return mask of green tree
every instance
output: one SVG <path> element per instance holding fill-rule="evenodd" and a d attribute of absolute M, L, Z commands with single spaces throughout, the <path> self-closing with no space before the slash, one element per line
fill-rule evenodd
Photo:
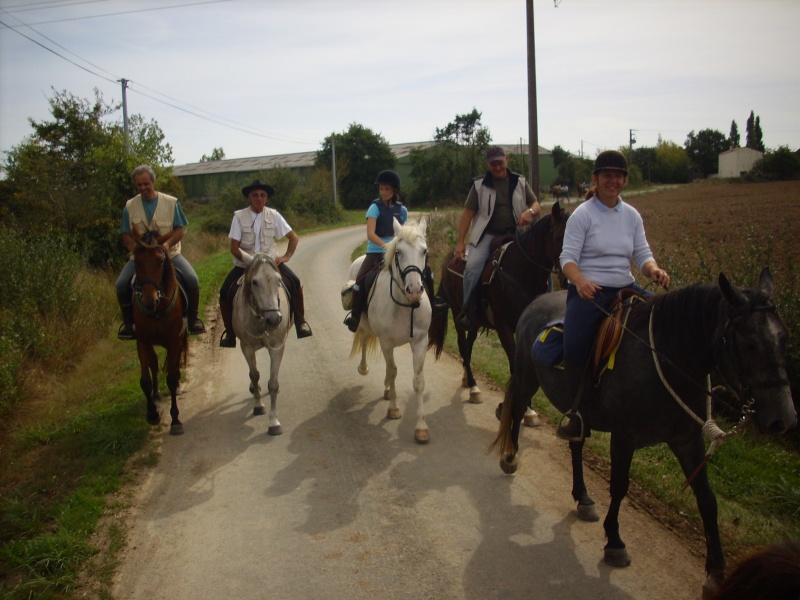
<path fill-rule="evenodd" d="M 719 130 L 703 129 L 696 134 L 692 130 L 688 135 L 684 145 L 691 164 L 692 169 L 704 177 L 718 172 L 719 154 L 728 149 L 728 140 Z"/>
<path fill-rule="evenodd" d="M 655 158 L 654 165 L 650 176 L 651 180 L 661 183 L 686 183 L 691 181 L 690 160 L 686 150 L 674 142 L 659 140 L 654 152 Z"/>
<path fill-rule="evenodd" d="M 746 125 L 746 147 L 756 149 L 755 119 L 754 113 L 751 109 L 751 112 L 747 120 Z"/>
<path fill-rule="evenodd" d="M 766 152 L 763 158 L 754 165 L 753 173 L 756 177 L 769 180 L 789 180 L 800 179 L 800 155 L 796 152 L 792 152 L 788 146 L 782 146 L 773 151 Z"/>
<path fill-rule="evenodd" d="M 764 152 L 765 148 L 763 142 L 763 133 L 761 127 L 760 121 L 760 117 L 756 116 L 754 128 L 755 140 L 755 149 Z"/>
<path fill-rule="evenodd" d="M 729 136 L 729 149 L 734 149 L 740 147 L 740 135 L 736 121 L 732 119 L 731 126 Z"/>
<path fill-rule="evenodd" d="M 221 147 L 218 148 L 214 147 L 210 155 L 210 156 L 203 154 L 199 162 L 205 162 L 216 161 L 225 159 L 225 154 L 223 148 Z"/>
<path fill-rule="evenodd" d="M 396 159 L 389 144 L 382 136 L 359 124 L 353 122 L 346 131 L 326 137 L 322 145 L 322 149 L 317 152 L 315 163 L 316 167 L 332 168 L 333 148 L 335 146 L 337 178 L 340 203 L 346 208 L 367 208 L 371 201 L 378 196 L 374 183 L 376 176 L 382 170 L 395 168 Z"/>
<path fill-rule="evenodd" d="M 437 127 L 434 138 L 436 142 L 454 144 L 460 151 L 457 155 L 463 155 L 466 161 L 468 174 L 470 179 L 483 172 L 483 155 L 491 140 L 489 129 L 481 125 L 481 119 L 482 113 L 473 108 L 472 112 L 456 116 L 454 120 L 441 129 Z"/>
<path fill-rule="evenodd" d="M 66 91 L 55 91 L 49 101 L 53 120 L 36 121 L 30 118 L 33 133 L 8 152 L 3 166 L 7 178 L 0 190 L 1 213 L 20 229 L 35 231 L 46 227 L 56 232 L 66 232 L 89 262 L 96 265 L 118 262 L 124 258 L 118 234 L 120 213 L 125 201 L 135 193 L 130 174 L 134 166 L 144 162 L 151 164 L 159 177 L 159 190 L 180 190 L 181 186 L 171 175 L 172 149 L 163 142 L 164 136 L 156 122 L 146 123 L 140 115 L 129 118 L 129 151 L 126 144 L 123 123 L 108 120 L 120 107 L 106 104 L 97 90 L 93 101 L 79 98 Z"/>

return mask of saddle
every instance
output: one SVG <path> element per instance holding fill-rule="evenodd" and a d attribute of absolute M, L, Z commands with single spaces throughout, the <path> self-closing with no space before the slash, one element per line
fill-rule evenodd
<path fill-rule="evenodd" d="M 598 375 L 606 369 L 613 369 L 616 351 L 621 341 L 623 332 L 632 308 L 635 302 L 644 300 L 642 294 L 632 288 L 624 288 L 618 292 L 617 296 L 608 309 L 609 315 L 602 320 L 596 336 L 592 356 L 592 366 Z"/>
<path fill-rule="evenodd" d="M 514 242 L 514 234 L 506 234 L 495 237 L 490 245 L 491 253 L 487 259 L 479 281 L 480 285 L 489 285 L 492 281 L 496 272 L 509 245 Z M 447 268 L 449 272 L 463 279 L 466 262 L 462 260 L 453 257 L 448 264 Z"/>

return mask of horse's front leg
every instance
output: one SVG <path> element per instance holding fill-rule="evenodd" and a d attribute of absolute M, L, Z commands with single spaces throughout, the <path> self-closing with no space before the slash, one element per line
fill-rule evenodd
<path fill-rule="evenodd" d="M 140 364 L 140 386 L 146 398 L 146 418 L 148 423 L 152 425 L 158 425 L 160 422 L 160 415 L 153 392 L 154 387 L 158 383 L 152 374 L 158 370 L 158 358 L 153 346 L 145 344 L 144 342 L 137 340 L 137 352 Z"/>
<path fill-rule="evenodd" d="M 355 335 L 360 336 L 361 344 L 361 359 L 358 366 L 358 371 L 362 376 L 366 376 L 369 372 L 369 369 L 367 361 L 367 357 L 368 341 L 369 337 L 367 333 L 362 330 L 364 329 L 359 329 Z"/>
<path fill-rule="evenodd" d="M 281 347 L 277 349 L 268 348 L 270 359 L 270 377 L 268 383 L 268 388 L 270 396 L 271 404 L 269 415 L 269 421 L 268 434 L 274 436 L 279 435 L 283 433 L 281 425 L 277 417 L 277 402 L 279 390 L 279 385 L 278 376 L 284 352 L 285 346 L 281 344 Z"/>
<path fill-rule="evenodd" d="M 249 390 L 253 397 L 254 402 L 253 415 L 262 415 L 266 413 L 265 407 L 261 399 L 260 374 L 257 367 L 256 354 L 256 347 L 252 345 L 241 342 L 241 350 L 248 365 L 250 383 Z"/>
<path fill-rule="evenodd" d="M 595 522 L 599 520 L 599 515 L 596 509 L 595 503 L 588 494 L 584 479 L 583 462 L 582 454 L 584 446 L 584 441 L 579 442 L 569 442 L 572 463 L 573 481 L 572 494 L 573 498 L 577 503 L 577 510 L 579 518 L 584 521 Z"/>
<path fill-rule="evenodd" d="M 603 525 L 608 542 L 604 548 L 604 562 L 614 567 L 628 567 L 631 561 L 624 544 L 619 534 L 619 513 L 622 501 L 627 494 L 629 487 L 629 481 L 630 467 L 633 455 L 633 450 L 627 443 L 619 441 L 619 436 L 612 434 L 610 443 L 611 467 L 610 487 L 611 499 L 608 512 Z"/>
<path fill-rule="evenodd" d="M 173 342 L 176 347 L 168 349 L 167 354 L 167 384 L 170 391 L 171 401 L 170 414 L 172 419 L 170 429 L 170 435 L 179 435 L 184 433 L 184 429 L 179 417 L 179 411 L 177 401 L 177 394 L 180 381 L 180 371 L 181 349 L 183 345 L 183 341 L 182 336 L 178 336 L 177 340 Z"/>
<path fill-rule="evenodd" d="M 471 358 L 472 352 L 478 331 L 475 325 L 471 330 L 467 331 L 460 330 L 457 328 L 459 352 L 462 358 L 463 373 L 462 382 L 462 387 L 468 387 L 470 391 L 469 402 L 474 404 L 478 404 L 482 403 L 481 391 L 476 382 L 471 366 Z"/>
<path fill-rule="evenodd" d="M 427 444 L 431 439 L 428 430 L 428 425 L 425 421 L 425 375 L 422 370 L 425 366 L 425 354 L 428 349 L 428 337 L 427 334 L 411 344 L 411 355 L 413 359 L 414 369 L 414 394 L 417 399 L 417 425 L 414 431 L 414 439 L 420 444 Z"/>
<path fill-rule="evenodd" d="M 397 367 L 394 358 L 394 348 L 391 343 L 381 341 L 381 347 L 385 362 L 384 399 L 389 400 L 390 404 L 387 410 L 387 419 L 397 419 L 401 418 L 401 413 L 397 401 L 397 397 L 395 383 L 397 372 Z"/>
<path fill-rule="evenodd" d="M 695 497 L 704 527 L 707 548 L 706 565 L 707 579 L 703 586 L 703 599 L 712 597 L 724 579 L 726 562 L 724 557 L 719 534 L 717 501 L 708 479 L 707 469 L 704 467 L 699 471 L 690 484 Z M 702 437 L 698 434 L 692 442 L 682 445 L 670 444 L 670 448 L 676 456 L 686 477 L 690 477 L 702 460 L 705 452 Z"/>

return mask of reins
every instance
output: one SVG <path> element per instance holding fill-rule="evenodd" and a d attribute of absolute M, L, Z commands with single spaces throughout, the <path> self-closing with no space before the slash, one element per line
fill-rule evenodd
<path fill-rule="evenodd" d="M 407 275 L 412 272 L 420 273 L 420 277 L 424 280 L 422 270 L 417 266 L 412 264 L 404 269 L 401 269 L 396 251 L 394 257 L 394 262 L 401 279 L 400 285 L 395 281 L 394 274 L 390 264 L 389 269 L 390 278 L 389 285 L 389 295 L 393 302 L 399 306 L 411 308 L 410 324 L 409 329 L 409 337 L 413 339 L 414 312 L 420 305 L 419 301 L 407 304 L 402 303 L 395 298 L 393 294 L 393 284 L 399 287 L 404 286 Z"/>
<path fill-rule="evenodd" d="M 281 301 L 280 294 L 277 294 L 277 298 L 278 308 L 260 309 L 255 303 L 251 290 L 252 282 L 245 276 L 244 287 L 245 297 L 247 306 L 254 318 L 260 320 L 262 324 L 266 323 L 266 319 L 264 315 L 268 313 L 280 313 L 281 309 Z M 281 340 L 278 345 L 274 346 L 266 344 L 264 345 L 270 348 L 276 350 L 284 346 L 288 337 L 290 328 L 287 326 Z M 277 286 L 283 289 L 288 298 L 290 294 L 283 280 L 277 267 L 273 262 L 274 269 L 278 274 L 278 281 Z M 268 263 L 265 261 L 255 266 L 259 267 Z M 265 333 L 267 329 L 265 324 L 264 326 Z M 257 336 L 261 337 L 263 333 Z"/>
<path fill-rule="evenodd" d="M 159 282 L 154 281 L 146 278 L 141 278 L 137 275 L 133 287 L 135 301 L 142 313 L 150 317 L 158 319 L 171 312 L 177 300 L 179 287 L 176 280 L 172 296 L 168 304 L 164 309 L 151 311 L 144 306 L 142 302 L 142 294 L 141 287 L 144 285 L 152 285 L 156 290 L 158 301 L 156 307 L 162 302 L 165 296 L 163 292 L 168 275 L 168 271 L 165 267 L 170 260 L 169 255 L 160 248 L 164 258 L 161 265 L 161 278 Z"/>
<path fill-rule="evenodd" d="M 515 228 L 515 240 L 523 257 L 534 266 L 539 269 L 551 274 L 555 272 L 556 276 L 560 275 L 561 270 L 558 258 L 554 259 L 552 266 L 546 267 L 540 264 L 532 257 L 526 251 L 520 237 L 520 232 L 519 228 Z M 547 227 L 549 232 L 552 228 L 554 223 L 553 222 L 552 216 L 549 216 L 550 222 Z M 539 222 L 539 221 L 530 226 L 533 230 Z M 535 231 L 530 234 L 534 238 Z"/>

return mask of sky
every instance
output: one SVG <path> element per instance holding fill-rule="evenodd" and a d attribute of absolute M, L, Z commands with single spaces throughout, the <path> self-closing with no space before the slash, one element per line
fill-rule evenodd
<path fill-rule="evenodd" d="M 522 0 L 101 0 L 0 0 L 0 159 L 33 132 L 28 120 L 51 121 L 49 101 L 56 89 L 92 101 L 96 88 L 108 104 L 122 103 L 122 79 L 127 79 L 127 111 L 158 123 L 178 165 L 193 163 L 220 147 L 229 159 L 319 150 L 326 135 L 345 132 L 354 122 L 370 129 L 392 144 L 433 140 L 436 130 L 476 108 L 496 144 L 529 143 L 526 3 Z M 683 145 L 689 132 L 713 128 L 727 136 L 735 120 L 744 146 L 746 123 L 751 111 L 760 119 L 765 147 L 800 149 L 800 0 L 533 0 L 538 141 L 545 148 L 559 147 L 593 159 L 600 150 L 628 146 L 632 129 L 636 147 L 654 146 L 661 140 Z M 111 119 L 122 120 L 121 108 Z"/>

